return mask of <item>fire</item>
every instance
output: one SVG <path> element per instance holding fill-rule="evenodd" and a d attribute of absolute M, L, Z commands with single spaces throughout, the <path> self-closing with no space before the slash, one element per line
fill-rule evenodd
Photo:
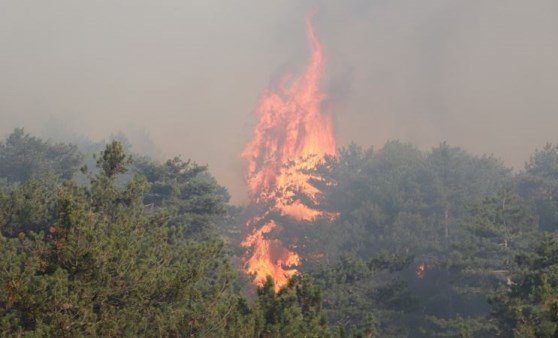
<path fill-rule="evenodd" d="M 422 279 L 424 278 L 426 271 L 426 264 L 423 262 L 421 262 L 417 267 L 416 272 L 417 278 Z"/>
<path fill-rule="evenodd" d="M 246 271 L 255 275 L 255 283 L 261 286 L 269 275 L 274 279 L 277 290 L 286 284 L 291 276 L 297 273 L 296 266 L 300 265 L 300 258 L 297 253 L 285 247 L 279 239 L 266 239 L 266 234 L 280 231 L 281 227 L 271 216 L 277 214 L 299 221 L 312 221 L 319 217 L 335 217 L 335 214 L 327 213 L 318 209 L 321 192 L 311 182 L 324 181 L 320 176 L 312 173 L 312 169 L 322 162 L 325 155 L 336 156 L 336 147 L 331 116 L 321 111 L 321 104 L 325 97 L 318 89 L 323 69 L 324 58 L 323 49 L 314 32 L 311 17 L 308 17 L 306 23 L 307 36 L 311 49 L 310 61 L 304 73 L 298 77 L 286 76 L 276 88 L 266 90 L 256 110 L 256 114 L 259 119 L 252 138 L 241 155 L 247 162 L 247 180 L 250 196 L 253 202 L 262 206 L 267 211 L 247 222 L 247 226 L 253 228 L 252 232 L 242 243 L 243 247 L 250 248 L 246 262 Z"/>
<path fill-rule="evenodd" d="M 265 239 L 264 235 L 274 230 L 277 226 L 276 222 L 271 220 L 260 228 L 254 231 L 243 241 L 242 245 L 246 247 L 254 247 L 252 255 L 247 262 L 247 272 L 257 276 L 256 283 L 261 286 L 265 280 L 266 276 L 273 276 L 277 290 L 282 286 L 287 284 L 289 279 L 296 274 L 297 270 L 293 268 L 285 268 L 283 267 L 296 266 L 300 263 L 300 257 L 295 252 L 291 251 L 284 247 L 280 240 L 276 239 Z"/>

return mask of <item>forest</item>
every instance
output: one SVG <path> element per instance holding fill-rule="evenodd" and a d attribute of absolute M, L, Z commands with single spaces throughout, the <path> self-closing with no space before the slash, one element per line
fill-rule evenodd
<path fill-rule="evenodd" d="M 495 156 L 480 156 L 444 142 L 427 151 L 393 139 L 377 149 L 352 144 L 339 150 L 338 156 L 326 157 L 314 171 L 326 180 L 311 182 L 323 192 L 319 206 L 339 216 L 321 217 L 311 222 L 282 218 L 281 240 L 303 256 L 298 273 L 276 293 L 272 277 L 259 288 L 251 284 L 251 277 L 243 272 L 245 223 L 257 206 L 230 204 L 228 191 L 211 175 L 210 168 L 179 156 L 162 162 L 134 152 L 124 138 L 84 145 L 52 142 L 16 128 L 0 145 L 0 337 L 419 337 L 558 337 L 558 145 L 548 144 L 534 151 L 524 167 L 513 170 Z"/>

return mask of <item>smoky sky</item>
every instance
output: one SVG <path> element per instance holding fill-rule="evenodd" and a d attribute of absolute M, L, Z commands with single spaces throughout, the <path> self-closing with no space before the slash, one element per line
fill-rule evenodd
<path fill-rule="evenodd" d="M 0 136 L 5 137 L 14 127 L 25 127 L 29 132 L 53 138 L 79 134 L 97 141 L 119 131 L 149 139 L 157 146 L 150 149 L 159 159 L 179 155 L 209 166 L 212 173 L 232 192 L 234 202 L 244 199 L 243 166 L 239 153 L 250 138 L 255 121 L 254 109 L 262 92 L 285 72 L 295 74 L 304 68 L 309 52 L 304 33 L 304 17 L 313 11 L 317 34 L 325 48 L 326 68 L 322 88 L 327 97 L 323 107 L 334 115 L 339 146 L 353 141 L 365 147 L 381 147 L 388 139 L 401 139 L 426 150 L 444 141 L 479 154 L 493 154 L 515 168 L 521 168 L 532 152 L 547 142 L 558 142 L 558 3 L 554 0 L 467 0 L 460 1 L 424 0 L 228 1 L 157 1 L 153 0 L 85 1 L 0 0 Z"/>

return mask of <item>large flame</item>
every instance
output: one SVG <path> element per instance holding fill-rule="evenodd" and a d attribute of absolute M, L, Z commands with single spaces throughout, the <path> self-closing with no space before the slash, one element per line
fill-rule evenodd
<path fill-rule="evenodd" d="M 310 61 L 304 73 L 299 77 L 285 77 L 278 87 L 265 92 L 256 110 L 259 121 L 256 127 L 253 138 L 243 151 L 242 156 L 248 163 L 247 178 L 250 196 L 255 203 L 264 206 L 265 213 L 248 221 L 247 226 L 253 229 L 251 234 L 241 244 L 249 250 L 245 271 L 255 275 L 255 283 L 261 286 L 269 275 L 273 278 L 277 290 L 286 284 L 291 276 L 297 273 L 296 266 L 301 262 L 298 254 L 283 245 L 280 240 L 266 238 L 266 234 L 279 231 L 281 227 L 273 217 L 274 213 L 301 221 L 311 221 L 321 216 L 333 217 L 333 215 L 317 209 L 321 192 L 311 183 L 323 179 L 311 172 L 323 159 L 325 155 L 336 156 L 336 147 L 331 116 L 323 113 L 320 108 L 325 96 L 319 92 L 319 84 L 322 73 L 324 60 L 323 49 L 316 37 L 310 16 L 306 22 L 307 34 L 311 49 Z"/>

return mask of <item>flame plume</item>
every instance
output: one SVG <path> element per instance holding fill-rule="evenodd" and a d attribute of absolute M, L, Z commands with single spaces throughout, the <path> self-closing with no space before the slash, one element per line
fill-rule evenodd
<path fill-rule="evenodd" d="M 285 246 L 280 240 L 267 238 L 271 233 L 280 231 L 281 226 L 273 216 L 278 214 L 299 221 L 311 221 L 321 216 L 334 217 L 334 215 L 317 209 L 321 192 L 310 182 L 324 180 L 311 172 L 323 159 L 325 155 L 336 156 L 336 144 L 331 116 L 323 113 L 320 108 L 325 96 L 319 92 L 319 85 L 323 69 L 324 56 L 323 49 L 316 37 L 310 15 L 306 21 L 306 31 L 311 50 L 310 61 L 304 73 L 298 77 L 285 77 L 278 87 L 265 92 L 256 110 L 256 114 L 259 119 L 252 139 L 243 151 L 242 156 L 247 162 L 247 180 L 250 196 L 253 202 L 264 207 L 264 212 L 248 221 L 247 226 L 253 230 L 241 244 L 248 249 L 245 271 L 255 275 L 255 284 L 261 286 L 269 275 L 274 279 L 276 290 L 285 285 L 292 276 L 297 273 L 296 266 L 300 265 L 300 258 L 298 254 Z"/>

